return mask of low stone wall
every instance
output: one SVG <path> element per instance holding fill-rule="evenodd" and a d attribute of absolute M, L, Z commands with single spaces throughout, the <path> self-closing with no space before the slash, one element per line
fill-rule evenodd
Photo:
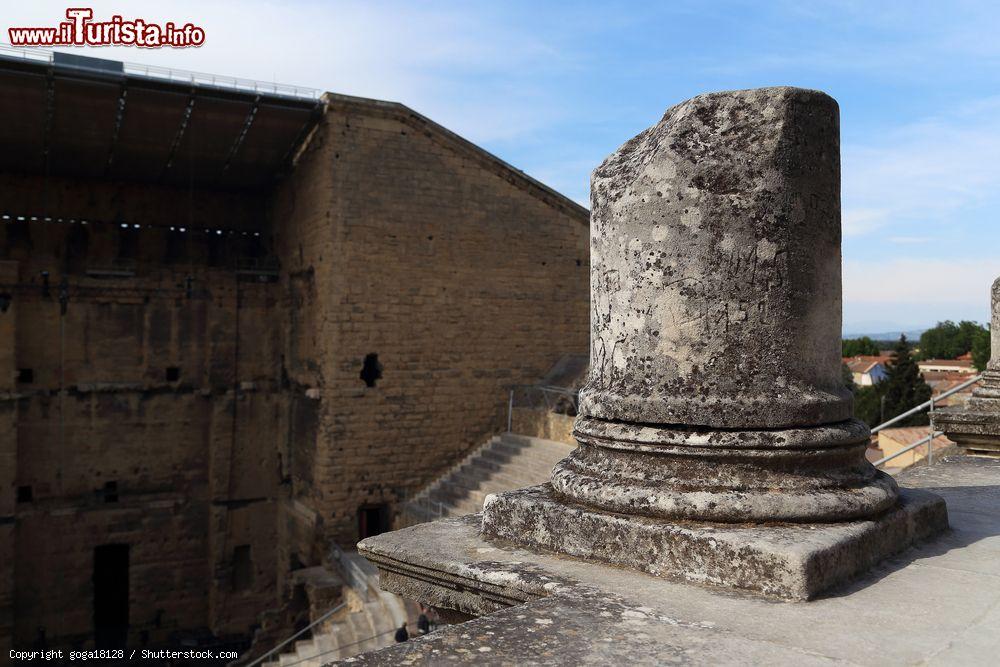
<path fill-rule="evenodd" d="M 544 408 L 514 407 L 512 414 L 512 424 L 511 429 L 514 433 L 557 441 L 575 445 L 576 442 L 572 435 L 573 425 L 575 418 L 564 414 L 553 413 Z"/>

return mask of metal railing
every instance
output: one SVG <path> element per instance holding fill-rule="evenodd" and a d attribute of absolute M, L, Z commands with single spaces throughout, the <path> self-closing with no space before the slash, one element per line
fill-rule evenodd
<path fill-rule="evenodd" d="M 22 47 L 15 47 L 9 44 L 0 42 L 0 55 L 11 58 L 51 63 L 53 60 L 53 52 L 44 49 L 31 47 L 26 48 Z"/>
<path fill-rule="evenodd" d="M 316 100 L 322 95 L 322 91 L 312 88 L 260 81 L 251 79 L 203 73 L 157 66 L 122 62 L 124 74 L 144 77 L 158 80 L 216 87 L 243 92 Z M 54 60 L 54 51 L 35 47 L 15 47 L 5 43 L 0 43 L 0 56 L 53 64 Z"/>
<path fill-rule="evenodd" d="M 934 405 L 946 398 L 965 389 L 981 380 L 983 376 L 980 374 L 937 396 L 932 396 L 931 399 L 871 429 L 871 433 L 875 434 L 892 425 L 915 414 L 929 411 L 931 418 L 928 435 L 896 452 L 873 463 L 877 467 L 926 443 L 927 449 L 926 457 L 929 464 L 933 463 L 933 440 L 945 434 L 941 431 L 935 431 L 933 421 Z"/>
<path fill-rule="evenodd" d="M 509 394 L 507 422 L 507 432 L 512 431 L 512 419 L 517 395 L 521 395 L 533 407 L 544 407 L 550 411 L 560 409 L 560 402 L 568 402 L 572 407 L 574 416 L 578 410 L 579 400 L 579 390 L 556 386 L 546 385 L 515 385 L 511 387 Z M 533 400 L 536 396 L 542 400 Z"/>
<path fill-rule="evenodd" d="M 328 649 L 312 655 L 301 658 L 293 662 L 287 663 L 282 667 L 293 667 L 302 663 L 311 661 L 329 654 L 343 650 L 345 648 L 361 645 L 380 638 L 390 634 L 394 634 L 396 630 L 390 630 L 366 638 L 361 640 L 357 640 L 348 644 L 340 645 L 332 649 Z"/>
<path fill-rule="evenodd" d="M 335 542 L 331 541 L 330 546 L 330 558 L 339 564 L 342 571 L 349 586 L 362 596 L 365 601 L 371 601 L 369 576 L 365 571 L 347 556 L 347 555 Z"/>
<path fill-rule="evenodd" d="M 254 667 L 261 664 L 289 644 L 307 632 L 311 631 L 314 627 L 326 620 L 338 611 L 346 607 L 346 603 L 340 603 L 328 611 L 304 628 L 300 630 L 277 645 L 269 651 L 245 666 L 248 667 Z"/>
<path fill-rule="evenodd" d="M 450 506 L 428 497 L 419 496 L 404 501 L 400 514 L 401 523 L 401 527 L 405 527 L 430 520 L 441 519 L 450 513 Z"/>

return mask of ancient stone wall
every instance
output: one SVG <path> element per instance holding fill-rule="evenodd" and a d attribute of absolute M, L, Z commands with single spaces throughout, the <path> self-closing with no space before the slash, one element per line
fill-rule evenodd
<path fill-rule="evenodd" d="M 436 474 L 506 424 L 507 386 L 537 382 L 560 355 L 587 350 L 589 241 L 586 211 L 529 187 L 470 145 L 415 116 L 335 100 L 272 210 L 278 248 L 295 297 L 304 305 L 301 330 L 290 332 L 289 373 L 303 383 L 322 382 L 315 450 L 298 452 L 309 459 L 308 479 L 295 480 L 320 516 L 326 532 L 349 544 L 357 538 L 359 507 L 394 503 L 428 483 Z M 367 358 L 380 377 L 362 380 Z M 304 359 L 316 361 L 317 368 L 306 367 Z"/>
<path fill-rule="evenodd" d="M 15 343 L 16 335 L 17 306 L 13 300 L 8 300 L 4 311 L 4 303 L 0 301 L 0 487 L 4 491 L 0 496 L 0 652 L 8 652 L 12 646 L 12 639 L 14 620 L 13 598 L 14 594 L 14 576 L 15 494 L 17 470 L 16 403 L 10 399 L 15 387 L 16 371 Z M 16 262 L 0 261 L 0 284 L 16 282 L 17 266 Z M 10 290 L 0 287 L 0 300 L 6 301 L 10 296 Z"/>
<path fill-rule="evenodd" d="M 0 314 L 0 376 L 0 476 L 5 488 L 0 511 L 11 537 L 0 541 L 11 552 L 0 559 L 0 614 L 12 597 L 14 645 L 31 646 L 42 627 L 49 642 L 82 641 L 92 636 L 95 548 L 104 544 L 129 544 L 130 642 L 164 642 L 174 631 L 208 627 L 220 632 L 246 632 L 261 608 L 274 605 L 276 504 L 280 474 L 275 442 L 284 435 L 285 400 L 280 384 L 279 286 L 247 280 L 234 269 L 265 256 L 262 215 L 230 194 L 192 193 L 184 198 L 174 191 L 6 176 L 0 228 L 1 289 L 12 296 L 8 312 Z M 248 554 L 253 575 L 233 585 L 232 556 L 242 546 Z M 188 215 L 191 200 L 205 205 L 211 219 Z"/>
<path fill-rule="evenodd" d="M 293 594 L 293 569 L 326 564 L 331 537 L 348 547 L 359 537 L 359 508 L 381 505 L 386 513 L 506 423 L 507 387 L 537 381 L 563 353 L 584 354 L 588 343 L 588 232 L 586 212 L 441 128 L 397 106 L 334 101 L 288 177 L 271 192 L 245 194 L 0 175 L 0 281 L 14 298 L 0 322 L 0 549 L 0 609 L 0 644 L 9 627 L 18 646 L 31 645 L 42 626 L 49 642 L 85 641 L 92 635 L 95 547 L 106 544 L 129 544 L 130 643 L 167 642 L 174 632 L 206 628 L 217 634 L 246 633 L 264 611 L 279 608 Z"/>
<path fill-rule="evenodd" d="M 575 446 L 576 441 L 572 434 L 573 426 L 575 417 L 554 412 L 546 408 L 524 407 L 515 407 L 513 410 L 511 430 L 515 433 L 524 435 L 567 443 Z"/>

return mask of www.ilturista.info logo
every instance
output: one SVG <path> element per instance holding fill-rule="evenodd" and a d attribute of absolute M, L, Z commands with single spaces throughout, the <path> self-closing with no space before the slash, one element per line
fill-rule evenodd
<path fill-rule="evenodd" d="M 65 13 L 67 20 L 54 27 L 12 27 L 8 29 L 11 46 L 134 46 L 148 48 L 172 47 L 181 48 L 201 46 L 205 40 L 205 29 L 190 23 L 180 26 L 172 22 L 158 24 L 139 18 L 128 20 L 117 14 L 106 21 L 93 21 L 93 10 L 89 8 L 68 8 Z"/>

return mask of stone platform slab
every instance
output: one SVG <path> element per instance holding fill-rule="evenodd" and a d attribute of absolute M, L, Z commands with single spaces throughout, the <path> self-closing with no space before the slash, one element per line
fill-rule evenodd
<path fill-rule="evenodd" d="M 944 500 L 932 493 L 920 490 L 902 490 L 898 506 L 874 519 L 835 523 L 752 525 L 666 521 L 604 512 L 558 498 L 546 484 L 488 496 L 484 505 L 483 531 L 486 538 L 497 538 L 525 546 L 621 566 L 696 583 L 740 589 L 778 598 L 808 600 L 835 584 L 848 580 L 886 557 L 948 528 L 948 518 Z"/>
<path fill-rule="evenodd" d="M 478 515 L 420 525 L 365 540 L 359 549 L 379 566 L 383 589 L 478 618 L 396 646 L 353 658 L 348 663 L 375 666 L 461 664 L 492 665 L 651 665 L 674 664 L 717 665 L 961 665 L 992 664 L 1000 653 L 1000 475 L 1000 459 L 956 455 L 903 473 L 897 478 L 904 489 L 925 489 L 946 499 L 951 529 L 885 560 L 851 582 L 834 587 L 811 602 L 786 602 L 675 581 L 631 570 L 484 540 L 480 533 Z"/>

